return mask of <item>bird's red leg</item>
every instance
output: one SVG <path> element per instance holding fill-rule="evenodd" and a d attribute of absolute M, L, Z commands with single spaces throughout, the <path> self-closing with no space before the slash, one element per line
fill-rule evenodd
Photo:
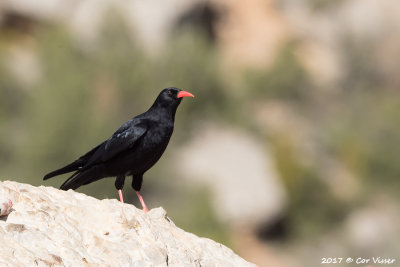
<path fill-rule="evenodd" d="M 143 211 L 146 213 L 149 211 L 142 197 L 139 192 L 140 191 L 136 191 L 136 193 L 143 208 Z"/>
<path fill-rule="evenodd" d="M 121 204 L 122 203 L 124 203 L 122 191 L 123 190 L 119 189 L 118 192 Z"/>

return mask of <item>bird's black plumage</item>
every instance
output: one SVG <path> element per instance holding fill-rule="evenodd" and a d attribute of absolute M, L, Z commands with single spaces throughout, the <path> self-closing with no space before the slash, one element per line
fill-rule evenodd
<path fill-rule="evenodd" d="M 176 110 L 180 103 L 183 96 L 194 96 L 189 93 L 173 87 L 163 89 L 150 109 L 126 122 L 107 140 L 98 145 L 78 159 L 64 167 L 49 173 L 42 178 L 45 180 L 58 175 L 74 171 L 73 175 L 62 184 L 61 189 L 65 190 L 72 189 L 76 189 L 83 185 L 85 185 L 106 177 L 117 177 L 115 184 L 117 190 L 122 189 L 126 176 L 131 175 L 133 176 L 132 186 L 136 191 L 140 191 L 142 183 L 143 175 L 149 169 L 160 159 L 168 144 L 173 131 Z"/>

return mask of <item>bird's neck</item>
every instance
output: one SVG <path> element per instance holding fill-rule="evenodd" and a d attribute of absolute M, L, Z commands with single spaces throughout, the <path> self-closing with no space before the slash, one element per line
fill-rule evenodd
<path fill-rule="evenodd" d="M 161 105 L 157 103 L 154 103 L 151 107 L 147 112 L 147 113 L 152 119 L 157 120 L 163 121 L 170 122 L 174 123 L 176 110 L 177 110 L 177 107 L 165 106 Z"/>

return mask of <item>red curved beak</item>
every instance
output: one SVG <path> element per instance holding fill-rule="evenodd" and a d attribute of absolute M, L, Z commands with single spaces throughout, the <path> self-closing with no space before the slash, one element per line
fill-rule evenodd
<path fill-rule="evenodd" d="M 186 91 L 180 91 L 177 96 L 177 98 L 188 97 L 194 97 L 194 95 Z"/>

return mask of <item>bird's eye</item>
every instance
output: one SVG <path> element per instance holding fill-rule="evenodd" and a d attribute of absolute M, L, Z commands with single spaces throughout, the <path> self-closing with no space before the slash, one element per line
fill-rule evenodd
<path fill-rule="evenodd" d="M 167 92 L 169 96 L 172 96 L 173 94 L 172 90 L 168 90 Z"/>

